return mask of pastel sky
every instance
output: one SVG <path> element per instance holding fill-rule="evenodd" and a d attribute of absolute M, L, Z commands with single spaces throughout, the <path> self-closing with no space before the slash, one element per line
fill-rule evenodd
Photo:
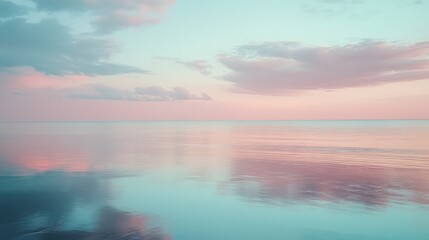
<path fill-rule="evenodd" d="M 277 0 L 82 0 L 0 0 L 0 121 L 63 120 L 211 120 L 350 119 L 429 119 L 429 0 L 305 0 L 299 1 Z"/>

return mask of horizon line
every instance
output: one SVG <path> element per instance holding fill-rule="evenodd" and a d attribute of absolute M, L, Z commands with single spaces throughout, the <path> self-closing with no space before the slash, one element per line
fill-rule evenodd
<path fill-rule="evenodd" d="M 49 123 L 68 122 L 192 122 L 228 122 L 247 121 L 251 122 L 262 121 L 270 121 L 275 122 L 275 121 L 279 122 L 284 121 L 428 121 L 429 118 L 423 118 L 409 119 L 403 118 L 405 119 L 174 119 L 168 120 L 170 119 L 148 120 L 0 120 L 0 123 L 29 123 L 34 122 L 32 123 L 43 122 Z"/>

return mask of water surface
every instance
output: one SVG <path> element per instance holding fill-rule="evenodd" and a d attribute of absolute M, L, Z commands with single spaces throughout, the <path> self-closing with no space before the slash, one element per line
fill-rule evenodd
<path fill-rule="evenodd" d="M 185 240 L 288 239 L 429 239 L 429 121 L 230 121 L 200 122 L 184 121 L 166 122 L 36 122 L 0 123 L 0 239 L 181 239 Z"/>

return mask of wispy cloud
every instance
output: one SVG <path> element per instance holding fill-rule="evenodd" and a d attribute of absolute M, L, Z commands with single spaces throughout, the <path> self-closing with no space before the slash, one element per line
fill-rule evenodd
<path fill-rule="evenodd" d="M 429 42 L 422 42 L 410 45 L 405 45 L 387 42 L 363 41 L 359 43 L 348 45 L 327 47 L 323 46 L 308 47 L 295 42 L 269 42 L 242 46 L 238 48 L 236 53 L 232 55 L 224 55 L 219 57 L 219 61 L 231 71 L 225 75 L 223 79 L 233 82 L 237 88 L 253 93 L 272 94 L 277 94 L 283 91 L 292 90 L 333 89 L 390 83 L 391 82 L 409 81 L 425 79 L 429 79 Z"/>
<path fill-rule="evenodd" d="M 208 75 L 211 74 L 211 65 L 209 65 L 206 61 L 202 60 L 196 60 L 192 61 L 183 61 L 177 62 L 189 68 L 197 71 L 204 75 Z"/>
<path fill-rule="evenodd" d="M 188 68 L 196 71 L 204 75 L 210 75 L 213 67 L 206 61 L 204 60 L 199 60 L 185 61 L 178 58 L 164 57 L 156 57 L 156 59 L 171 61 L 177 64 L 183 65 L 184 66 Z"/>
<path fill-rule="evenodd" d="M 211 100 L 212 98 L 205 93 L 198 95 L 190 93 L 188 90 L 182 87 L 176 87 L 169 89 L 164 88 L 157 86 L 142 87 L 138 87 L 132 90 L 125 90 L 112 87 L 105 85 L 87 85 L 81 88 L 70 89 L 70 91 L 75 92 L 69 94 L 69 97 L 77 99 L 96 99 L 115 100 L 138 101 L 147 101 L 151 102 L 160 101 L 170 101 L 193 100 Z"/>
<path fill-rule="evenodd" d="M 347 15 L 351 15 L 355 17 L 364 13 L 360 11 L 357 11 L 360 7 L 364 5 L 365 0 L 322 0 L 316 1 L 312 0 L 310 1 L 306 1 L 302 4 L 303 10 L 309 13 L 314 14 L 322 14 L 325 16 Z"/>
<path fill-rule="evenodd" d="M 77 0 L 69 1 L 47 0 L 33 0 L 37 5 L 37 9 L 49 12 L 65 11 L 72 12 L 83 12 L 88 14 L 93 17 L 92 23 L 97 33 L 110 33 L 121 29 L 140 26 L 146 24 L 152 24 L 160 21 L 166 9 L 170 7 L 175 1 L 173 0 L 89 0 Z"/>

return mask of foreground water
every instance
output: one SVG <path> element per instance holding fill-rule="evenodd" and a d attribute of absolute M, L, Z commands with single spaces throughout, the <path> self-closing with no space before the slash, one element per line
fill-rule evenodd
<path fill-rule="evenodd" d="M 429 234 L 429 121 L 259 121 L 246 122 L 235 121 L 231 122 L 73 122 L 37 123 L 0 123 L 0 239 L 181 239 L 185 240 L 274 239 L 399 239 L 428 240 Z"/>

